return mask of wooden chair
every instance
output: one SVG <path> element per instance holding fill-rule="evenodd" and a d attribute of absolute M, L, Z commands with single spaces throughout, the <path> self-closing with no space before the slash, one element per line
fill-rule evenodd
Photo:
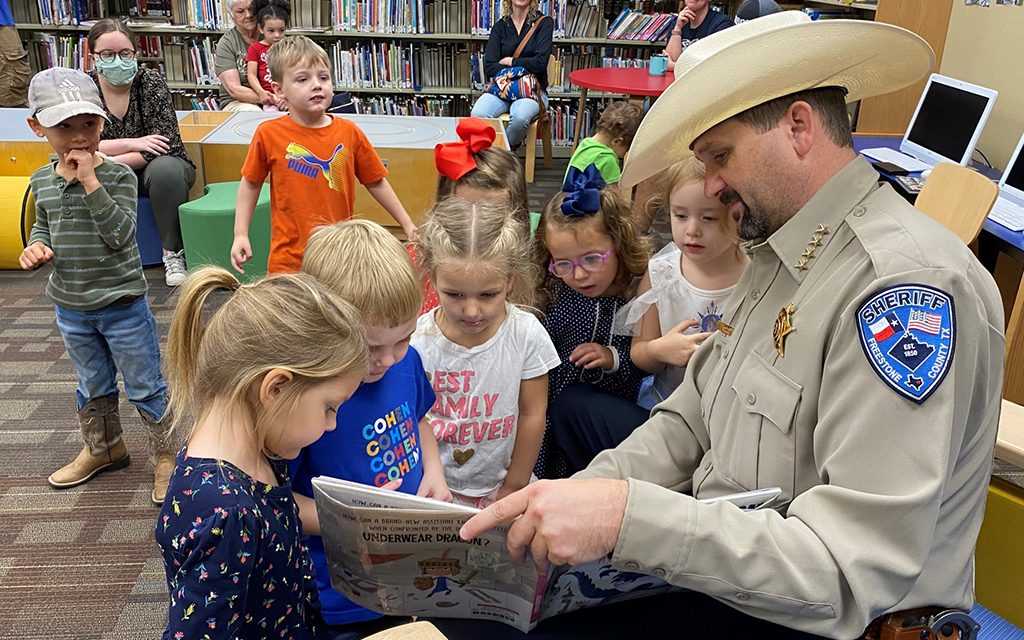
<path fill-rule="evenodd" d="M 552 148 L 551 127 L 550 120 L 539 117 L 532 121 L 527 131 L 525 142 L 525 152 L 526 158 L 525 177 L 526 183 L 532 183 L 535 177 L 536 157 L 536 144 L 539 135 L 543 145 L 544 163 L 545 168 L 552 168 Z M 554 78 L 554 66 L 555 60 L 553 56 L 549 56 L 548 67 L 548 79 Z M 500 120 L 507 125 L 510 119 L 510 115 L 506 113 L 500 116 Z"/>
<path fill-rule="evenodd" d="M 951 163 L 942 163 L 935 166 L 927 179 L 916 200 L 915 207 L 933 217 L 957 235 L 967 244 L 971 244 L 978 236 L 985 220 L 998 197 L 998 187 L 993 181 L 976 171 Z"/>

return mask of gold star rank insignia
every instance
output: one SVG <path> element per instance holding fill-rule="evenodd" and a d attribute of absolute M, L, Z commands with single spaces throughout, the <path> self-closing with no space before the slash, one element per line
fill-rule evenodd
<path fill-rule="evenodd" d="M 792 325 L 791 317 L 794 312 L 794 307 L 792 303 L 781 309 L 774 324 L 773 331 L 773 338 L 776 349 L 781 357 L 784 357 L 784 345 L 786 336 L 795 330 Z"/>

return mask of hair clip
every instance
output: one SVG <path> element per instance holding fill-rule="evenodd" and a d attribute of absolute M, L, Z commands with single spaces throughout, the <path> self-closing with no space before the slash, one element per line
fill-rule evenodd
<path fill-rule="evenodd" d="M 562 189 L 565 195 L 560 207 L 563 214 L 574 217 L 592 215 L 598 212 L 600 208 L 600 190 L 605 187 L 606 183 L 596 165 L 590 164 L 582 171 L 575 167 L 569 167 Z"/>
<path fill-rule="evenodd" d="M 474 154 L 491 147 L 496 137 L 495 129 L 483 120 L 473 117 L 461 119 L 455 130 L 461 140 L 457 142 L 440 143 L 435 146 L 435 161 L 438 172 L 452 181 L 456 181 L 477 167 Z"/>

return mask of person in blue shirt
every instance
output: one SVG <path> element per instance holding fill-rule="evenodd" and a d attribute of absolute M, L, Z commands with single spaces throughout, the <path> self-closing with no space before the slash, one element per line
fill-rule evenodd
<path fill-rule="evenodd" d="M 668 70 L 673 70 L 677 59 L 683 50 L 695 41 L 735 25 L 727 14 L 712 9 L 709 5 L 709 0 L 685 0 L 685 6 L 679 13 L 663 53 L 669 57 Z"/>
<path fill-rule="evenodd" d="M 351 640 L 409 620 L 385 616 L 356 605 L 332 588 L 312 490 L 311 478 L 324 475 L 380 487 L 387 486 L 403 492 L 447 501 L 452 498 L 445 481 L 434 433 L 423 419 L 436 399 L 418 352 L 409 346 L 421 303 L 421 286 L 415 267 L 401 243 L 388 230 L 368 220 L 351 220 L 318 229 L 309 239 L 301 269 L 321 281 L 362 313 L 370 352 L 370 367 L 356 393 L 338 409 L 337 428 L 306 448 L 290 464 L 295 498 L 315 569 L 323 616 L 332 640 Z"/>
<path fill-rule="evenodd" d="M 0 0 L 0 107 L 28 107 L 27 97 L 28 85 L 31 73 L 27 54 L 22 45 L 16 27 L 9 0 Z"/>

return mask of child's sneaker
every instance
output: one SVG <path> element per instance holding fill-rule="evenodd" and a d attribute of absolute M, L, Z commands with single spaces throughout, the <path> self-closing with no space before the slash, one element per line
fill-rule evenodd
<path fill-rule="evenodd" d="M 168 287 L 176 287 L 183 283 L 188 274 L 185 263 L 184 254 L 184 250 L 174 253 L 168 253 L 163 256 L 163 262 L 165 266 L 165 282 Z"/>

